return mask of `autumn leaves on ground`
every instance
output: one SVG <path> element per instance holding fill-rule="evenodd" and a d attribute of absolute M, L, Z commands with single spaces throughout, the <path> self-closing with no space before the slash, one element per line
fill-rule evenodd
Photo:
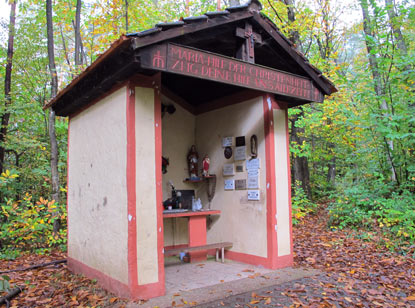
<path fill-rule="evenodd" d="M 267 291 L 268 296 L 260 297 L 261 292 L 253 293 L 252 302 L 241 306 L 254 307 L 258 305 L 275 306 L 284 301 L 284 306 L 301 307 L 415 307 L 415 247 L 405 256 L 390 252 L 378 245 L 379 239 L 374 236 L 370 237 L 351 231 L 330 231 L 327 227 L 325 210 L 321 209 L 317 214 L 305 216 L 301 223 L 294 227 L 295 266 L 312 267 L 322 271 L 322 275 L 285 284 L 283 290 Z M 24 286 L 24 291 L 10 302 L 10 307 L 123 307 L 127 302 L 101 289 L 96 282 L 81 276 L 71 274 L 64 263 L 54 266 L 26 271 L 9 273 L 11 287 Z M 56 252 L 47 256 L 29 254 L 12 261 L 0 260 L 0 271 L 24 267 L 64 258 L 64 253 Z M 184 306 L 181 302 L 175 306 Z"/>

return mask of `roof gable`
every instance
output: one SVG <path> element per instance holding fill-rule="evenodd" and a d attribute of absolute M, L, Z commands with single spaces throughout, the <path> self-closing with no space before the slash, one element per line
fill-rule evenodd
<path fill-rule="evenodd" d="M 236 29 L 245 27 L 247 23 L 252 26 L 253 31 L 263 38 L 255 47 L 255 64 L 309 78 L 323 95 L 329 95 L 337 90 L 331 82 L 323 76 L 321 72 L 310 64 L 304 56 L 296 50 L 291 42 L 279 32 L 277 28 L 267 17 L 260 13 L 261 5 L 258 0 L 251 0 L 247 5 L 229 8 L 224 11 L 206 13 L 201 16 L 183 18 L 182 21 L 157 24 L 155 28 L 123 36 L 115 43 L 79 76 L 75 79 L 52 100 L 44 108 L 52 106 L 58 115 L 67 115 L 82 107 L 87 102 L 104 93 L 115 83 L 124 80 L 129 76 L 138 72 L 147 75 L 154 74 L 154 70 L 150 70 L 141 64 L 142 52 L 152 46 L 158 45 L 165 42 L 178 44 L 229 57 L 234 59 L 244 39 L 236 36 Z M 205 101 L 214 100 L 220 95 L 225 96 L 233 93 L 239 89 L 232 85 L 225 85 L 212 81 L 195 80 L 191 77 L 168 74 L 163 74 L 163 83 L 168 85 L 169 89 L 190 102 L 194 101 L 200 103 L 205 102 L 197 98 L 198 90 L 193 94 L 188 88 L 202 87 L 206 89 Z M 193 87 L 180 87 L 184 83 Z M 295 105 L 307 102 L 299 100 Z M 210 90 L 214 88 L 215 94 Z"/>

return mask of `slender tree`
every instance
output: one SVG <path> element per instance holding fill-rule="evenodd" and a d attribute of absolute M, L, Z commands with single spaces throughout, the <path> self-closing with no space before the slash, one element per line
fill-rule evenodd
<path fill-rule="evenodd" d="M 129 25 L 129 19 L 128 14 L 129 4 L 128 0 L 125 0 L 125 23 L 126 33 L 128 33 Z"/>
<path fill-rule="evenodd" d="M 311 200 L 310 176 L 308 160 L 306 156 L 294 155 L 292 161 L 292 177 L 293 183 L 300 183 L 300 186 Z M 290 136 L 290 140 L 296 144 L 301 145 L 305 142 L 304 133 L 304 129 L 297 124 L 300 119 L 304 117 L 304 111 L 302 107 L 299 107 L 299 112 L 290 118 L 291 127 Z M 291 23 L 295 23 L 295 16 L 294 5 L 293 0 L 280 0 L 286 5 L 288 21 Z M 301 51 L 302 48 L 300 40 L 299 32 L 294 28 L 289 35 L 291 40 L 295 47 Z"/>
<path fill-rule="evenodd" d="M 403 37 L 402 33 L 401 28 L 396 21 L 397 15 L 394 8 L 394 4 L 393 4 L 392 0 L 385 0 L 386 7 L 389 19 L 389 22 L 396 40 L 397 48 L 401 51 L 403 55 L 407 55 L 407 45 Z"/>
<path fill-rule="evenodd" d="M 387 102 L 385 98 L 386 91 L 382 80 L 376 51 L 376 47 L 373 38 L 374 36 L 371 18 L 369 12 L 367 0 L 360 0 L 360 5 L 362 10 L 363 18 L 363 28 L 365 36 L 365 42 L 368 56 L 369 60 L 369 66 L 372 74 L 374 89 L 377 96 L 380 101 L 380 107 L 384 116 L 388 116 L 389 111 L 389 107 Z M 396 169 L 393 163 L 393 155 L 394 145 L 393 141 L 385 137 L 384 140 L 386 145 L 386 149 L 387 161 L 390 167 L 391 173 L 391 179 L 393 182 L 397 181 L 397 176 Z"/>
<path fill-rule="evenodd" d="M 54 111 L 50 108 L 49 117 L 49 133 L 51 152 L 50 165 L 51 163 L 51 172 L 52 194 L 52 199 L 58 202 L 60 201 L 59 196 L 59 184 L 58 161 L 58 147 L 56 138 L 55 125 L 55 115 Z M 57 72 L 55 63 L 54 46 L 53 32 L 52 9 L 52 0 L 46 0 L 47 33 L 48 56 L 49 62 L 49 68 L 51 80 L 51 98 L 55 97 L 57 93 L 58 87 L 58 83 Z M 54 232 L 57 233 L 60 228 L 60 223 L 57 218 L 54 222 Z"/>
<path fill-rule="evenodd" d="M 5 76 L 4 90 L 5 96 L 5 105 L 4 112 L 1 116 L 0 141 L 0 173 L 2 173 L 4 169 L 5 155 L 6 150 L 5 148 L 5 144 L 10 116 L 9 106 L 12 104 L 11 91 L 12 71 L 13 65 L 14 43 L 15 30 L 16 18 L 16 4 L 17 0 L 15 1 L 12 0 L 10 4 L 10 17 L 8 35 L 8 39 L 7 60 Z"/>
<path fill-rule="evenodd" d="M 82 65 L 81 44 L 81 39 L 80 28 L 81 18 L 82 0 L 77 0 L 76 5 L 75 27 L 75 57 L 74 57 L 76 69 L 78 66 Z M 52 27 L 52 31 L 53 33 L 53 29 Z"/>

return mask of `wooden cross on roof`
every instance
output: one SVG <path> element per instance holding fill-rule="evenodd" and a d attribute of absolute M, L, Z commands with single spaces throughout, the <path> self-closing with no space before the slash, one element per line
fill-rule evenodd
<path fill-rule="evenodd" d="M 260 37 L 262 36 L 257 33 L 253 32 L 252 25 L 248 23 L 245 24 L 245 29 L 239 28 L 236 29 L 236 36 L 246 39 L 244 43 L 238 51 L 236 56 L 240 59 L 247 62 L 251 63 L 255 63 L 255 58 L 254 49 L 255 43 L 262 43 L 262 38 Z"/>

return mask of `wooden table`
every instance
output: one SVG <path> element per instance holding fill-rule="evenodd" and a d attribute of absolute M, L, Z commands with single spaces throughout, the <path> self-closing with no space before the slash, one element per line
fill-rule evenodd
<path fill-rule="evenodd" d="M 206 217 L 209 215 L 218 215 L 222 212 L 219 210 L 206 210 L 202 211 L 191 211 L 175 213 L 163 213 L 163 218 L 167 218 L 188 217 L 188 237 L 189 247 L 199 246 L 206 245 L 207 239 Z M 197 262 L 206 260 L 207 255 L 207 251 L 198 251 L 196 252 L 189 252 L 190 262 Z"/>

